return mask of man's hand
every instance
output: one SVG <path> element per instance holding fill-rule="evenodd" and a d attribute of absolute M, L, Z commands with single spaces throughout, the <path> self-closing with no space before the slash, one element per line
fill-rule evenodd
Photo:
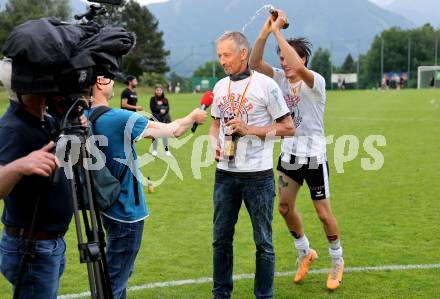
<path fill-rule="evenodd" d="M 285 25 L 287 22 L 288 24 L 287 17 L 284 11 L 280 10 L 277 10 L 278 14 L 278 16 L 276 20 L 272 22 L 270 29 L 271 32 L 274 33 L 281 30 Z"/>
<path fill-rule="evenodd" d="M 82 127 L 87 128 L 88 126 L 88 122 L 87 118 L 83 115 L 82 114 L 79 118 L 80 124 Z"/>
<path fill-rule="evenodd" d="M 239 118 L 235 118 L 229 121 L 225 124 L 229 129 L 231 133 L 231 135 L 235 133 L 241 136 L 243 136 L 248 135 L 249 129 L 248 125 L 241 119 Z"/>
<path fill-rule="evenodd" d="M 26 176 L 35 175 L 46 177 L 49 177 L 60 165 L 58 160 L 55 155 L 51 153 L 55 146 L 55 142 L 51 142 L 39 150 L 35 151 L 24 157 L 18 160 L 18 168 L 21 174 Z"/>
<path fill-rule="evenodd" d="M 136 110 L 139 111 L 143 111 L 143 107 L 141 106 L 136 106 Z"/>
<path fill-rule="evenodd" d="M 269 16 L 265 23 L 264 23 L 261 31 L 260 34 L 261 37 L 266 38 L 270 35 L 271 31 L 271 27 L 273 22 L 273 17 L 271 16 Z"/>
<path fill-rule="evenodd" d="M 218 139 L 212 136 L 210 136 L 210 144 L 212 151 L 213 152 L 215 161 L 219 162 L 222 158 L 223 152 L 222 154 L 222 149 L 221 147 Z"/>
<path fill-rule="evenodd" d="M 216 139 L 212 139 L 211 142 L 211 148 L 213 152 L 215 161 L 219 162 L 222 158 L 223 152 L 222 154 L 222 149 L 219 143 Z"/>
<path fill-rule="evenodd" d="M 203 124 L 205 121 L 207 117 L 207 112 L 199 108 L 195 108 L 191 113 L 191 116 L 192 120 L 198 124 Z"/>

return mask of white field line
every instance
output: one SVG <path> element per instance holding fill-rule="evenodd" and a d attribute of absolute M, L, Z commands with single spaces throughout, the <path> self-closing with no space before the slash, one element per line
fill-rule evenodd
<path fill-rule="evenodd" d="M 403 271 L 408 270 L 431 269 L 440 269 L 440 264 L 417 264 L 413 265 L 393 265 L 377 266 L 355 267 L 348 267 L 344 269 L 344 273 L 355 272 L 385 271 Z M 210 283 L 212 282 L 212 278 L 208 277 L 203 278 L 182 280 L 162 282 L 158 282 L 137 286 L 129 287 L 127 291 L 136 291 L 145 289 L 149 289 L 187 285 Z M 82 292 L 84 293 L 73 294 L 69 294 L 58 296 L 58 299 L 68 299 L 75 298 L 90 297 L 90 292 Z M 233 280 L 253 279 L 255 274 L 240 274 L 233 276 Z M 292 276 L 295 272 L 276 272 L 274 276 L 279 277 Z M 310 270 L 308 274 L 317 274 L 328 273 L 329 269 Z"/>

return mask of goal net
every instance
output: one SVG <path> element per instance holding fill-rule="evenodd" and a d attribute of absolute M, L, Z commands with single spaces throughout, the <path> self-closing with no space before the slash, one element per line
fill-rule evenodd
<path fill-rule="evenodd" d="M 440 88 L 440 66 L 421 66 L 419 67 L 418 68 L 418 85 L 417 83 L 418 89 L 425 88 Z"/>

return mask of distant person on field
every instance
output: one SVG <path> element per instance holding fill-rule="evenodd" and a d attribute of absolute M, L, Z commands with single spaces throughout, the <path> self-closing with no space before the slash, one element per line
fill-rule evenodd
<path fill-rule="evenodd" d="M 163 87 L 160 85 L 156 85 L 155 92 L 154 96 L 150 98 L 150 106 L 151 112 L 153 116 L 153 120 L 163 123 L 171 123 L 171 119 L 169 111 L 170 109 L 169 102 L 164 93 Z M 166 156 L 171 156 L 168 146 L 168 138 L 162 138 L 165 151 Z M 152 155 L 157 156 L 158 139 L 154 138 L 153 141 L 153 148 Z"/>
<path fill-rule="evenodd" d="M 180 84 L 180 82 L 178 82 L 175 88 L 175 93 L 180 93 L 181 89 Z"/>
<path fill-rule="evenodd" d="M 340 76 L 338 79 L 337 86 L 338 86 L 338 90 L 341 90 L 342 88 L 342 80 Z"/>
<path fill-rule="evenodd" d="M 430 81 L 430 87 L 433 88 L 435 87 L 435 77 L 433 76 Z"/>
<path fill-rule="evenodd" d="M 346 88 L 346 82 L 345 77 L 342 82 L 342 90 L 345 90 Z"/>
<path fill-rule="evenodd" d="M 344 262 L 339 229 L 336 219 L 332 212 L 330 202 L 329 174 L 326 153 L 326 142 L 324 132 L 324 111 L 326 103 L 326 83 L 324 78 L 319 74 L 307 68 L 308 61 L 311 55 L 311 45 L 305 38 L 285 39 L 280 30 L 287 21 L 284 11 L 278 10 L 278 18 L 274 21 L 272 15 L 267 19 L 254 45 L 250 58 L 250 66 L 274 79 L 281 88 L 285 100 L 293 118 L 296 129 L 294 138 L 284 138 L 282 142 L 282 152 L 278 162 L 279 211 L 284 219 L 293 239 L 294 245 L 298 253 L 298 269 L 294 277 L 294 282 L 301 282 L 306 276 L 311 265 L 317 257 L 317 252 L 310 248 L 309 240 L 305 234 L 301 218 L 296 206 L 297 195 L 304 181 L 306 181 L 314 207 L 322 223 L 329 247 L 329 253 L 332 259 L 331 269 L 327 281 L 327 288 L 331 290 L 338 288 L 342 278 L 344 267 Z M 268 37 L 272 33 L 277 42 L 281 69 L 275 68 L 263 60 L 263 53 Z"/>
<path fill-rule="evenodd" d="M 135 112 L 138 111 L 142 111 L 144 107 L 137 105 L 138 101 L 138 95 L 135 89 L 137 86 L 138 82 L 136 78 L 136 77 L 130 75 L 126 77 L 126 82 L 127 88 L 123 90 L 123 91 L 121 95 L 121 108 L 124 109 Z"/>
<path fill-rule="evenodd" d="M 397 85 L 399 90 L 404 88 L 404 80 L 403 76 L 400 76 L 399 79 L 399 81 Z"/>
<path fill-rule="evenodd" d="M 388 90 L 390 86 L 390 80 L 386 74 L 384 81 L 385 84 L 384 85 L 385 89 Z"/>

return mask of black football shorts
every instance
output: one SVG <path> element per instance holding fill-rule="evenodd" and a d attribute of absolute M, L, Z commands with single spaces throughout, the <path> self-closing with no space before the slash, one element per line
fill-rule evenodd
<path fill-rule="evenodd" d="M 282 153 L 278 161 L 277 170 L 281 172 L 302 186 L 305 179 L 306 182 L 310 191 L 311 198 L 314 200 L 322 200 L 330 197 L 329 182 L 329 170 L 327 161 L 319 163 L 317 157 L 307 157 L 301 158 L 294 155 L 290 155 L 290 159 L 286 158 L 282 159 L 283 156 L 287 156 L 290 154 Z M 290 162 L 286 162 L 286 160 L 290 160 Z"/>

